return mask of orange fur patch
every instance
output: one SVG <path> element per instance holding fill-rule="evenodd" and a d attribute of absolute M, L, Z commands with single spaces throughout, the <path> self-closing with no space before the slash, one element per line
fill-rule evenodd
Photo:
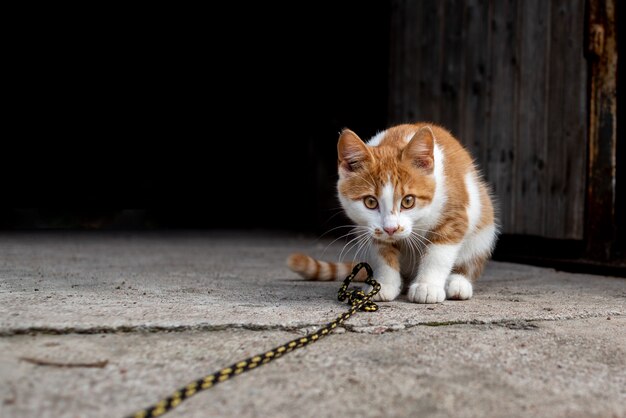
<path fill-rule="evenodd" d="M 304 254 L 298 253 L 294 253 L 288 257 L 287 262 L 288 267 L 292 270 L 299 273 L 307 270 L 310 258 L 310 257 Z"/>
<path fill-rule="evenodd" d="M 462 274 L 468 279 L 473 282 L 481 275 L 483 271 L 487 261 L 489 257 L 487 254 L 483 256 L 476 257 L 471 260 L 467 262 L 453 267 L 452 273 Z"/>
<path fill-rule="evenodd" d="M 399 258 L 400 256 L 400 252 L 399 248 L 395 245 L 389 244 L 385 245 L 383 244 L 379 246 L 379 253 L 381 256 L 390 267 L 397 271 L 400 271 L 400 262 Z"/>

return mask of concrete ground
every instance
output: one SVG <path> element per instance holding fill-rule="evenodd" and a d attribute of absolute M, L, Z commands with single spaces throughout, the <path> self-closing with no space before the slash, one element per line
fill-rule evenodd
<path fill-rule="evenodd" d="M 286 268 L 283 260 L 294 250 L 335 260 L 342 246 L 325 241 L 273 234 L 181 233 L 84 233 L 13 233 L 0 235 L 0 417 L 46 417 L 123 416 L 152 403 L 188 382 L 234 362 L 304 334 L 333 319 L 347 307 L 336 300 L 337 282 L 304 282 Z M 624 279 L 567 273 L 523 265 L 491 262 L 469 301 L 449 301 L 435 305 L 416 305 L 402 299 L 381 305 L 379 312 L 356 314 L 338 333 L 198 395 L 167 415 L 173 417 L 324 417 L 347 416 L 374 417 L 626 417 L 626 283 Z M 95 367 L 58 367 L 31 361 L 52 362 Z"/>

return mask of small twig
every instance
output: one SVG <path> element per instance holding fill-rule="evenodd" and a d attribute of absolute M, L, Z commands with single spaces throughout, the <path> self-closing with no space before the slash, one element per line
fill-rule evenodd
<path fill-rule="evenodd" d="M 79 363 L 67 363 L 51 361 L 33 358 L 27 357 L 20 357 L 20 360 L 22 360 L 36 365 L 58 367 L 65 368 L 81 367 L 79 368 L 104 368 L 108 364 L 108 360 L 104 360 L 100 361 L 85 363 L 77 362 Z"/>

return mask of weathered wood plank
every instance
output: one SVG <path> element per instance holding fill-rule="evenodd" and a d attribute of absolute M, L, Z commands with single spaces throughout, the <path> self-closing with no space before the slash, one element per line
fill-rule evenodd
<path fill-rule="evenodd" d="M 551 52 L 549 48 L 550 13 L 550 2 L 542 0 L 526 0 L 519 4 L 518 19 L 520 36 L 518 40 L 520 72 L 519 79 L 517 134 L 515 147 L 514 170 L 517 174 L 513 186 L 512 197 L 514 202 L 512 220 L 509 231 L 514 233 L 544 236 L 547 226 L 544 222 L 548 200 L 546 196 L 547 188 L 545 182 L 548 162 L 547 155 L 547 112 L 548 70 Z M 559 54 L 556 50 L 552 54 Z"/>
<path fill-rule="evenodd" d="M 419 81 L 421 77 L 423 59 L 421 55 L 420 40 L 421 38 L 417 29 L 424 19 L 425 12 L 419 3 L 408 0 L 391 0 L 391 30 L 390 37 L 391 41 L 390 52 L 390 85 L 389 112 L 388 119 L 390 124 L 409 123 L 416 121 L 419 117 L 418 110 L 422 108 L 421 104 L 421 86 Z"/>
<path fill-rule="evenodd" d="M 415 29 L 418 40 L 418 55 L 421 59 L 417 64 L 420 68 L 418 81 L 419 87 L 419 94 L 409 113 L 409 117 L 422 121 L 440 122 L 441 90 L 441 64 L 444 52 L 442 45 L 443 31 L 445 27 L 443 2 L 439 0 L 425 0 L 420 2 L 412 2 L 419 5 L 419 19 Z"/>
<path fill-rule="evenodd" d="M 457 135 L 481 167 L 485 164 L 483 151 L 486 143 L 489 112 L 488 81 L 487 76 L 490 64 L 489 37 L 490 27 L 489 0 L 466 0 L 465 5 L 463 26 L 465 35 L 463 40 L 464 68 L 462 92 L 460 101 L 461 107 L 460 129 Z"/>
<path fill-rule="evenodd" d="M 584 0 L 551 0 L 550 44 L 551 58 L 549 72 L 547 155 L 548 161 L 547 174 L 547 183 L 549 195 L 546 195 L 546 212 L 544 218 L 544 237 L 555 238 L 583 239 L 584 196 L 584 190 L 586 178 L 585 169 L 587 141 L 586 93 L 587 67 L 583 53 L 584 25 Z"/>
<path fill-rule="evenodd" d="M 408 26 L 403 34 L 406 51 L 406 60 L 408 64 L 405 68 L 404 78 L 410 80 L 409 84 L 404 86 L 403 95 L 404 109 L 402 123 L 413 123 L 417 119 L 420 106 L 415 100 L 415 97 L 420 97 L 421 86 L 419 82 L 421 74 L 424 70 L 422 63 L 424 59 L 421 55 L 419 44 L 420 37 L 416 33 L 416 27 L 418 27 L 423 14 L 420 5 L 413 1 L 408 0 L 404 9 L 406 14 L 405 18 Z"/>
<path fill-rule="evenodd" d="M 503 232 L 510 232 L 514 231 L 515 220 L 513 216 L 513 208 L 516 203 L 513 199 L 512 186 L 516 174 L 513 169 L 513 160 L 515 155 L 514 144 L 516 143 L 517 109 L 516 105 L 518 70 L 519 57 L 516 50 L 517 20 L 517 0 L 493 0 L 492 6 L 491 37 L 491 78 L 490 89 L 491 95 L 489 129 L 488 139 L 485 144 L 487 154 L 486 163 L 483 167 L 488 180 L 492 185 L 499 207 L 499 217 Z"/>
<path fill-rule="evenodd" d="M 388 120 L 390 124 L 396 124 L 400 121 L 402 113 L 403 98 L 400 94 L 406 82 L 402 74 L 402 71 L 405 64 L 404 54 L 406 50 L 401 34 L 405 31 L 406 25 L 404 21 L 404 10 L 405 0 L 391 0 L 390 5 L 390 42 L 389 46 L 390 50 L 389 55 L 389 77 L 388 88 L 389 92 L 388 107 Z"/>
<path fill-rule="evenodd" d="M 460 132 L 460 118 L 462 99 L 462 76 L 464 68 L 463 55 L 463 49 L 464 45 L 463 40 L 464 31 L 463 20 L 465 8 L 460 5 L 458 0 L 446 0 L 441 2 L 443 6 L 443 19 L 441 43 L 441 59 L 442 65 L 440 71 L 441 76 L 439 108 L 439 123 L 458 136 Z"/>

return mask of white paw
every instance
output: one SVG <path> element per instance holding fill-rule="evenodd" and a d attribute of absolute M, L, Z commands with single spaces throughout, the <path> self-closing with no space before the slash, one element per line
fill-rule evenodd
<path fill-rule="evenodd" d="M 462 275 L 456 274 L 451 274 L 446 281 L 445 290 L 447 299 L 467 300 L 471 298 L 473 294 L 472 284 L 468 280 L 467 278 Z"/>
<path fill-rule="evenodd" d="M 445 301 L 446 294 L 443 286 L 438 285 L 429 283 L 414 283 L 409 287 L 408 294 L 408 299 L 413 302 L 418 303 L 439 303 Z"/>
<path fill-rule="evenodd" d="M 401 292 L 401 288 L 397 286 L 388 284 L 381 284 L 381 288 L 379 292 L 371 299 L 377 301 L 391 301 L 395 299 Z M 372 286 L 366 285 L 363 289 L 364 293 L 367 294 L 373 290 Z"/>
<path fill-rule="evenodd" d="M 392 301 L 400 294 L 401 290 L 399 286 L 387 284 L 381 284 L 381 288 L 379 292 L 373 298 L 374 301 Z"/>

